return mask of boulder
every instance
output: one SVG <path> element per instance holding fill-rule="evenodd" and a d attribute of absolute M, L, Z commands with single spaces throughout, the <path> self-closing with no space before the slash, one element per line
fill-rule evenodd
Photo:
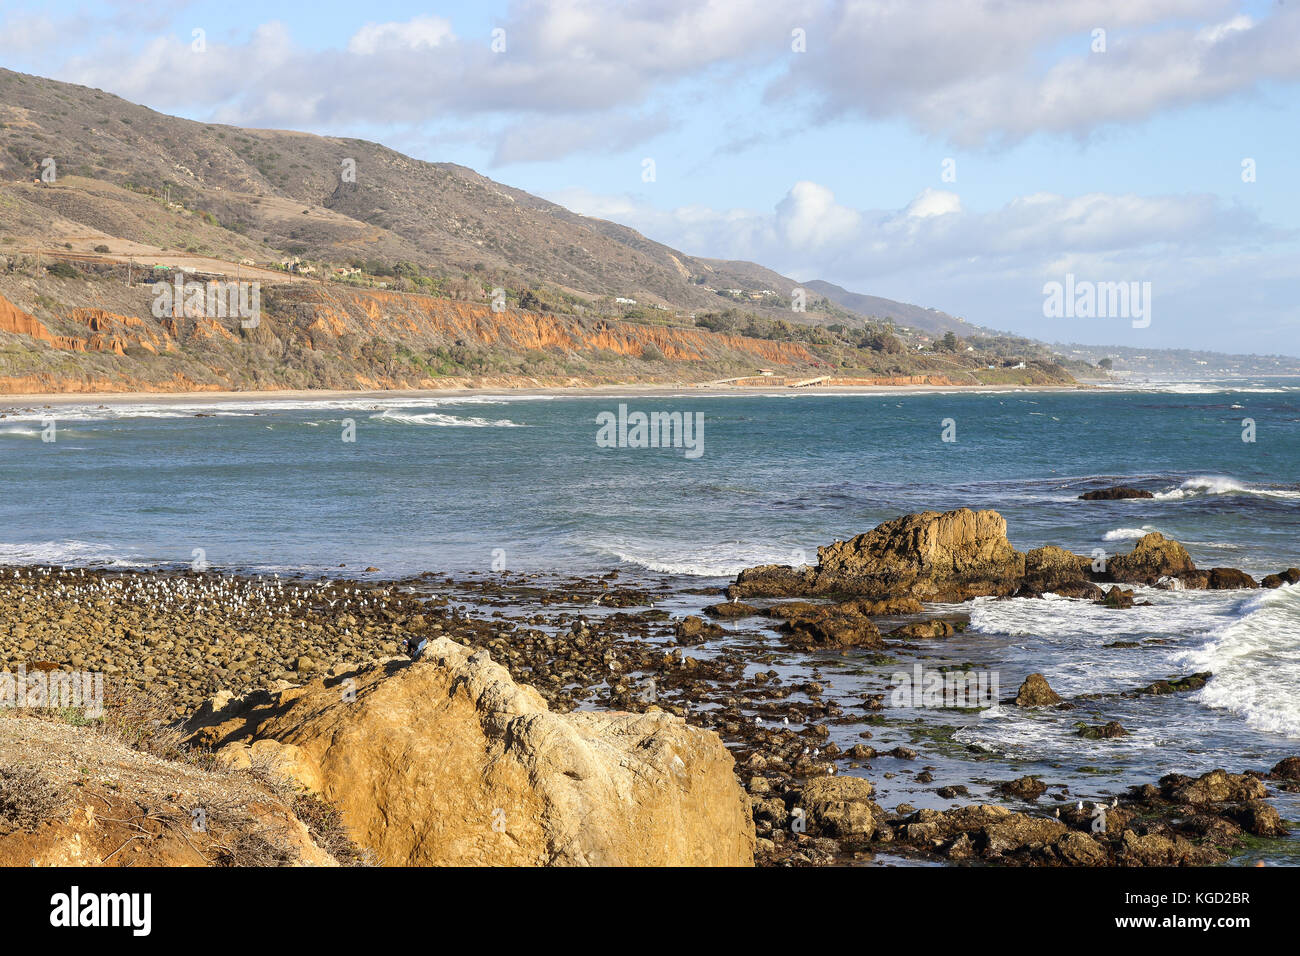
<path fill-rule="evenodd" d="M 1025 776 L 1014 780 L 1005 782 L 998 785 L 998 790 L 1010 796 L 1029 801 L 1035 801 L 1046 792 L 1048 786 L 1032 776 Z"/>
<path fill-rule="evenodd" d="M 1261 581 L 1261 585 L 1266 588 L 1275 589 L 1290 584 L 1294 584 L 1300 581 L 1300 569 L 1296 568 L 1290 568 L 1285 571 L 1278 574 L 1272 574 L 1268 575 Z"/>
<path fill-rule="evenodd" d="M 814 568 L 796 569 L 771 566 L 744 570 L 727 593 L 742 596 L 761 594 L 783 596 L 826 594 L 857 595 L 877 600 L 895 597 L 911 597 L 921 601 L 960 601 L 982 595 L 1008 595 L 1017 591 L 1024 573 L 1024 556 L 1006 540 L 1006 521 L 995 511 L 975 512 L 965 508 L 943 513 L 930 511 L 894 519 L 846 542 L 836 542 L 818 549 L 819 564 Z"/>
<path fill-rule="evenodd" d="M 886 616 L 910 614 L 920 614 L 923 610 L 923 605 L 913 597 L 893 597 L 879 600 L 861 600 L 856 603 L 857 608 L 861 613 L 871 616 Z"/>
<path fill-rule="evenodd" d="M 883 647 L 879 631 L 873 621 L 859 610 L 855 602 L 835 605 L 806 605 L 801 609 L 788 611 L 792 615 L 777 629 L 787 636 L 787 642 L 794 646 L 815 647 L 851 646 L 877 648 Z"/>
<path fill-rule="evenodd" d="M 1088 725 L 1082 722 L 1076 725 L 1078 735 L 1087 739 L 1112 739 L 1131 735 L 1118 721 L 1111 721 L 1101 725 Z"/>
<path fill-rule="evenodd" d="M 1127 590 L 1115 585 L 1106 590 L 1100 602 L 1105 607 L 1116 609 L 1128 609 L 1135 606 L 1135 594 L 1131 589 Z"/>
<path fill-rule="evenodd" d="M 961 834 L 976 834 L 975 844 L 983 846 L 985 852 L 994 855 L 1009 853 L 1032 845 L 1053 843 L 1067 832 L 1067 827 L 1058 820 L 1015 812 L 997 805 L 973 805 L 942 811 L 923 809 L 910 816 L 900 828 L 900 836 L 908 842 L 923 846 L 936 846 L 956 838 Z"/>
<path fill-rule="evenodd" d="M 1229 774 L 1220 768 L 1196 778 L 1191 778 L 1177 774 L 1170 774 L 1160 780 L 1162 796 L 1177 803 L 1195 804 L 1237 802 L 1263 799 L 1267 792 L 1264 783 L 1256 777 L 1246 774 Z"/>
<path fill-rule="evenodd" d="M 755 841 L 749 801 L 736 779 L 732 757 L 714 733 L 696 728 L 663 711 L 555 714 L 533 688 L 518 684 L 488 655 L 439 637 L 431 641 L 419 661 L 391 659 L 317 678 L 304 686 L 211 701 L 185 725 L 189 744 L 213 751 L 222 763 L 261 749 L 289 779 L 337 806 L 352 838 L 385 865 L 752 865 Z"/>
<path fill-rule="evenodd" d="M 1148 499 L 1153 499 L 1154 495 L 1152 492 L 1127 486 L 1115 486 L 1083 493 L 1079 496 L 1079 500 L 1093 501 L 1100 500 Z"/>
<path fill-rule="evenodd" d="M 1159 532 L 1150 532 L 1140 539 L 1129 554 L 1115 556 L 1109 559 L 1103 579 L 1121 583 L 1154 585 L 1162 577 L 1179 577 L 1197 570 L 1185 548 L 1177 542 L 1167 539 Z"/>
<path fill-rule="evenodd" d="M 1269 777 L 1273 779 L 1300 781 L 1300 756 L 1291 756 L 1280 761 L 1270 770 Z"/>
<path fill-rule="evenodd" d="M 799 803 L 813 832 L 844 838 L 870 839 L 877 827 L 877 820 L 884 812 L 872 799 L 874 792 L 873 784 L 864 779 L 846 776 L 835 776 L 813 780 L 805 785 Z"/>
<path fill-rule="evenodd" d="M 1208 571 L 1209 576 L 1206 586 L 1210 589 L 1253 589 L 1261 586 L 1250 575 L 1240 570 L 1232 568 L 1213 568 Z"/>
<path fill-rule="evenodd" d="M 1229 811 L 1229 816 L 1244 829 L 1252 835 L 1263 837 L 1278 837 L 1287 835 L 1289 831 L 1277 810 L 1262 800 L 1255 799 L 1247 801 Z"/>
<path fill-rule="evenodd" d="M 722 627 L 697 616 L 691 615 L 686 617 L 675 625 L 674 633 L 678 643 L 686 645 L 700 644 L 709 639 L 721 636 L 726 633 Z"/>
<path fill-rule="evenodd" d="M 1049 592 L 1060 593 L 1061 588 L 1089 582 L 1090 560 L 1056 546 L 1044 546 L 1027 552 L 1025 556 L 1024 588 L 1037 593 Z"/>
<path fill-rule="evenodd" d="M 913 622 L 899 627 L 890 632 L 886 636 L 892 639 L 906 640 L 942 638 L 951 636 L 956 632 L 951 622 L 934 619 L 924 621 Z"/>
<path fill-rule="evenodd" d="M 1074 866 L 1094 866 L 1105 865 L 1108 858 L 1106 850 L 1095 838 L 1077 831 L 1069 831 L 1061 836 L 1054 845 L 1055 851 L 1063 863 Z"/>
<path fill-rule="evenodd" d="M 1033 673 L 1028 676 L 1019 688 L 1015 701 L 1016 706 L 1024 707 L 1051 706 L 1062 703 L 1062 698 L 1052 690 L 1045 677 L 1040 673 Z"/>
<path fill-rule="evenodd" d="M 703 608 L 703 613 L 717 619 L 736 619 L 755 616 L 759 614 L 759 610 L 750 605 L 736 601 L 713 605 Z"/>

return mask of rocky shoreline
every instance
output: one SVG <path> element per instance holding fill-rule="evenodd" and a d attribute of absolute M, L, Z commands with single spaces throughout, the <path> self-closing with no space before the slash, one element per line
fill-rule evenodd
<path fill-rule="evenodd" d="M 876 744 L 891 733 L 884 700 L 888 687 L 855 701 L 838 696 L 827 679 L 784 679 L 783 661 L 828 653 L 915 658 L 966 627 L 965 614 L 925 604 L 1052 593 L 1093 600 L 1124 614 L 1128 584 L 1187 589 L 1259 586 L 1241 571 L 1195 568 L 1183 547 L 1154 533 L 1103 565 L 1049 545 L 1023 554 L 1010 547 L 1001 515 L 963 511 L 905 516 L 854 539 L 820 548 L 817 567 L 745 570 L 723 594 L 689 595 L 702 614 L 673 612 L 684 596 L 665 583 L 625 585 L 618 574 L 557 580 L 508 573 L 459 580 L 430 574 L 399 581 L 281 579 L 211 572 L 0 568 L 0 670 L 104 672 L 111 697 L 147 694 L 161 702 L 168 721 L 185 723 L 190 748 L 234 767 L 267 760 L 307 789 L 342 809 L 355 839 L 385 862 L 493 862 L 489 844 L 411 836 L 409 825 L 385 834 L 375 815 L 393 818 L 387 789 L 413 788 L 424 797 L 399 800 L 411 821 L 469 812 L 435 795 L 449 788 L 377 770 L 365 789 L 354 780 L 356 766 L 394 767 L 394 752 L 334 752 L 327 706 L 349 680 L 377 700 L 410 682 L 413 700 L 430 700 L 429 686 L 465 688 L 487 664 L 533 702 L 519 712 L 480 702 L 457 718 L 544 788 L 512 784 L 472 802 L 485 827 L 503 791 L 524 818 L 553 822 L 519 841 L 514 862 L 705 862 L 820 865 L 894 857 L 1032 865 L 1201 865 L 1226 861 L 1256 840 L 1282 840 L 1289 828 L 1267 798 L 1300 788 L 1300 760 L 1189 777 L 1172 774 L 1100 800 L 1079 801 L 1065 787 L 1028 776 L 999 783 L 1000 803 L 971 803 L 965 785 L 938 788 L 949 808 L 880 807 L 875 780 L 906 774 L 925 784 L 928 756 L 911 746 Z M 610 805 L 611 796 L 553 789 L 566 760 L 589 761 L 612 744 L 581 744 L 537 762 L 555 734 L 658 741 L 646 773 L 666 783 L 640 797 L 648 820 L 671 820 L 665 833 L 715 831 L 737 849 L 716 858 L 692 857 L 688 844 L 656 858 L 625 819 L 607 816 L 593 844 L 566 834 L 564 813 Z M 437 746 L 418 736 L 449 718 L 418 708 L 398 721 L 390 702 L 375 739 L 401 738 L 395 752 Z M 1097 697 L 1063 699 L 1033 673 L 1000 706 L 1070 709 L 1105 706 Z M 697 786 L 715 793 L 704 805 L 674 792 L 673 755 L 706 754 Z M 1203 686 L 1212 674 L 1158 677 L 1125 695 L 1176 695 Z M 548 737 L 501 736 L 502 720 L 534 721 L 561 720 Z M 748 813 L 717 817 L 730 785 L 748 803 Z M 430 641 L 425 658 L 411 666 L 400 654 L 408 638 Z M 1127 731 L 1104 718 L 1078 732 L 1101 739 Z M 831 730 L 863 726 L 853 746 L 836 745 Z M 1300 578 L 1292 568 L 1263 581 L 1272 587 Z M 466 780 L 482 770 L 465 754 Z M 651 719 L 629 738 L 627 721 Z M 609 777 L 593 763 L 582 779 Z M 291 704 L 308 718 L 280 719 Z"/>

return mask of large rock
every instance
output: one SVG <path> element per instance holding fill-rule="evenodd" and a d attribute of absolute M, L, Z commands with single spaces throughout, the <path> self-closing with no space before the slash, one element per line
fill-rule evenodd
<path fill-rule="evenodd" d="M 1071 592 L 1066 596 L 1073 596 L 1076 592 L 1091 597 L 1097 588 L 1090 581 L 1091 560 L 1056 546 L 1046 546 L 1029 551 L 1025 556 L 1024 590 L 1035 593 L 1052 592 L 1056 593 Z"/>
<path fill-rule="evenodd" d="M 1150 532 L 1141 538 L 1129 554 L 1113 556 L 1108 561 L 1104 578 L 1115 582 L 1154 585 L 1162 577 L 1176 578 L 1196 571 L 1195 565 L 1185 548 L 1177 542 L 1167 539 L 1159 532 Z"/>
<path fill-rule="evenodd" d="M 874 787 L 868 780 L 845 776 L 836 776 L 817 779 L 805 784 L 799 803 L 815 833 L 824 833 L 842 838 L 869 839 L 877 829 L 877 821 L 883 814 L 882 809 L 873 801 Z"/>
<path fill-rule="evenodd" d="M 1247 573 L 1238 569 L 1217 567 L 1210 569 L 1206 586 L 1210 589 L 1220 590 L 1235 589 L 1251 589 L 1260 587 L 1258 582 Z"/>
<path fill-rule="evenodd" d="M 997 805 L 973 805 L 944 811 L 922 809 L 906 819 L 900 828 L 900 838 L 912 844 L 934 846 L 963 834 L 972 835 L 974 845 L 982 848 L 987 855 L 998 855 L 1041 844 L 1053 843 L 1067 832 L 1067 827 L 1058 820 L 1015 812 Z"/>
<path fill-rule="evenodd" d="M 874 622 L 863 613 L 856 602 L 833 605 L 815 605 L 799 602 L 800 609 L 791 609 L 788 618 L 777 628 L 787 636 L 787 642 L 796 647 L 843 647 L 850 646 L 874 648 L 884 647 L 879 632 Z"/>
<path fill-rule="evenodd" d="M 518 684 L 486 654 L 441 638 L 430 642 L 419 662 L 393 659 L 322 677 L 301 687 L 210 701 L 186 725 L 191 743 L 214 750 L 220 763 L 261 762 L 336 805 L 352 837 L 387 865 L 752 865 L 755 840 L 749 803 L 736 778 L 732 758 L 717 736 L 663 712 L 554 714 L 534 688 Z"/>
<path fill-rule="evenodd" d="M 1220 768 L 1195 778 L 1174 774 L 1161 778 L 1161 791 L 1166 798 L 1179 803 L 1200 804 L 1259 800 L 1267 795 L 1266 785 L 1257 777 L 1246 774 L 1230 774 Z"/>
<path fill-rule="evenodd" d="M 908 596 L 924 601 L 960 601 L 983 595 L 1010 595 L 1018 589 L 1024 574 L 1025 558 L 1007 541 L 1005 520 L 995 511 L 975 512 L 965 508 L 944 513 L 930 512 L 908 515 L 882 524 L 867 534 L 819 548 L 817 567 L 800 569 L 770 566 L 743 570 L 728 592 L 734 596 L 761 595 L 788 596 L 819 594 L 858 595 L 875 599 Z"/>
<path fill-rule="evenodd" d="M 1062 703 L 1062 698 L 1052 689 L 1042 673 L 1031 673 L 1024 681 L 1018 691 L 1015 701 L 1016 706 L 1024 707 L 1053 706 Z"/>

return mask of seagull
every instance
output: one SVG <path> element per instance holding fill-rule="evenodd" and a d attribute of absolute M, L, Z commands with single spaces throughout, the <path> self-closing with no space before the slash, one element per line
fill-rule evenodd
<path fill-rule="evenodd" d="M 1084 803 L 1080 799 L 1076 806 L 1076 810 L 1080 811 L 1084 810 Z"/>

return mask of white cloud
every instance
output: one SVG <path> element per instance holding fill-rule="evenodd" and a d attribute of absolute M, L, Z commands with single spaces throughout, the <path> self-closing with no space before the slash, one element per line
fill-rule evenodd
<path fill-rule="evenodd" d="M 1048 338 L 1077 339 L 1088 330 L 1043 327 L 1041 285 L 1068 272 L 1098 281 L 1152 281 L 1161 298 L 1164 324 L 1143 341 L 1169 334 L 1167 345 L 1185 344 L 1174 333 L 1200 322 L 1202 342 L 1219 333 L 1229 318 L 1257 331 L 1275 326 L 1296 309 L 1284 295 L 1239 295 L 1259 282 L 1271 288 L 1300 280 L 1300 266 L 1283 251 L 1294 235 L 1261 222 L 1253 212 L 1208 195 L 1145 196 L 1103 193 L 1068 196 L 1044 192 L 1022 196 L 985 212 L 965 209 L 956 193 L 927 189 L 898 209 L 851 210 L 836 202 L 831 191 L 816 183 L 800 182 L 769 212 L 742 209 L 716 210 L 697 205 L 662 211 L 629 197 L 607 197 L 571 189 L 549 197 L 578 212 L 624 222 L 658 241 L 695 255 L 757 261 L 801 282 L 821 277 L 858 291 L 946 309 L 980 323 Z M 1108 327 L 1097 334 L 1114 341 L 1128 332 Z M 1222 341 L 1217 347 L 1241 349 Z"/>
<path fill-rule="evenodd" d="M 451 22 L 443 18 L 432 16 L 418 16 L 407 22 L 367 23 L 350 38 L 347 46 L 348 52 L 367 56 L 397 50 L 432 50 L 455 39 Z"/>
<path fill-rule="evenodd" d="M 825 187 L 809 181 L 795 183 L 787 196 L 777 205 L 777 216 L 780 232 L 791 246 L 800 249 L 816 249 L 829 244 L 853 240 L 859 232 L 861 215 L 855 211 L 836 204 L 833 193 Z"/>
<path fill-rule="evenodd" d="M 208 61 L 195 63 L 185 30 L 147 42 L 140 30 L 89 29 L 72 19 L 8 18 L 14 34 L 47 50 L 42 60 L 57 77 L 104 88 L 160 109 L 185 109 L 249 125 L 313 128 L 474 120 L 496 131 L 498 160 L 529 155 L 531 139 L 547 157 L 562 155 L 564 123 L 621 112 L 677 115 L 690 110 L 701 84 L 745 85 L 765 91 L 768 103 L 800 110 L 801 124 L 834 117 L 903 120 L 923 132 L 963 146 L 1011 144 L 1039 132 L 1084 135 L 1111 124 L 1142 121 L 1166 110 L 1253 93 L 1266 81 L 1300 81 L 1300 3 L 1279 5 L 1257 19 L 1241 14 L 1238 0 L 1073 0 L 1068 5 L 1031 0 L 756 0 L 743 4 L 729 0 L 533 0 L 512 5 L 502 20 L 508 51 L 494 55 L 489 36 L 458 36 L 447 19 L 424 15 L 405 22 L 366 22 L 339 49 L 307 50 L 288 41 L 270 50 L 258 29 L 242 39 L 209 35 Z M 55 36 L 72 29 L 92 46 L 57 67 Z M 807 30 L 807 53 L 792 53 L 789 33 L 796 27 Z M 1090 53 L 1090 33 L 1099 26 L 1107 31 L 1106 53 Z M 569 150 L 601 148 L 600 140 L 578 135 Z M 737 143 L 758 142 L 750 129 L 743 129 Z"/>
<path fill-rule="evenodd" d="M 1013 143 L 1037 132 L 1085 134 L 1111 123 L 1141 121 L 1164 110 L 1254 92 L 1264 80 L 1300 81 L 1300 6 L 1280 5 L 1260 21 L 1234 12 L 1236 4 L 1225 0 L 1077 0 L 1064 4 L 1025 0 L 977 3 L 967 0 L 858 0 L 838 3 L 817 36 L 809 32 L 809 54 L 772 85 L 768 99 L 810 102 L 822 117 L 904 118 L 925 132 L 967 147 Z M 1105 52 L 1092 51 L 1092 30 L 1106 30 Z"/>

